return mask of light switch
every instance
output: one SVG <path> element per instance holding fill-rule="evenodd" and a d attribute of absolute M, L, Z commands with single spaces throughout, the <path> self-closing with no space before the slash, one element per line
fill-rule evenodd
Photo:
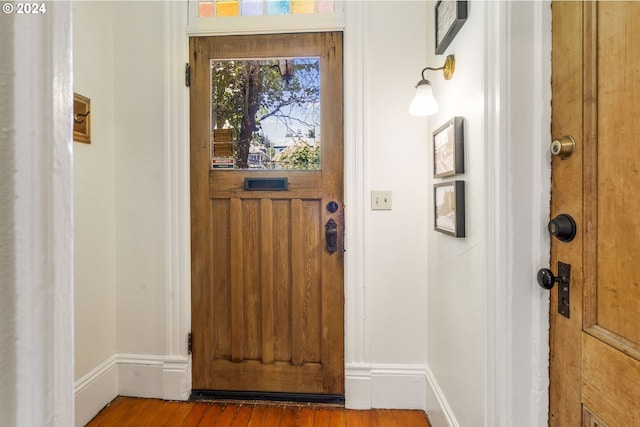
<path fill-rule="evenodd" d="M 392 210 L 392 191 L 371 191 L 371 210 Z"/>

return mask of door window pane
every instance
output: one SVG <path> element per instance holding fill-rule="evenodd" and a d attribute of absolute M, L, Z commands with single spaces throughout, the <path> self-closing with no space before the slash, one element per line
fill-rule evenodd
<path fill-rule="evenodd" d="M 286 58 L 238 60 L 211 60 L 211 67 L 211 165 L 212 169 L 299 170 L 318 170 L 321 164 L 320 105 L 320 87 L 319 58 Z"/>

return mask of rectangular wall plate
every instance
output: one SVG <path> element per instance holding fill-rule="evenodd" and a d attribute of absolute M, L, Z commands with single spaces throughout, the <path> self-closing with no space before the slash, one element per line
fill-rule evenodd
<path fill-rule="evenodd" d="M 392 210 L 392 191 L 371 191 L 371 210 Z"/>

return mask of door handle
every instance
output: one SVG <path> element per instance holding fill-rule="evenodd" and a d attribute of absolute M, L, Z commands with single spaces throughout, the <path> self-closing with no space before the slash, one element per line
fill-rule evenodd
<path fill-rule="evenodd" d="M 570 319 L 570 281 L 571 265 L 558 261 L 558 275 L 554 276 L 551 270 L 546 268 L 541 268 L 537 274 L 537 281 L 540 287 L 547 290 L 551 290 L 556 282 L 559 286 L 558 291 L 558 313 Z"/>
<path fill-rule="evenodd" d="M 572 154 L 575 148 L 575 143 L 574 139 L 570 136 L 564 136 L 556 140 L 553 140 L 550 147 L 550 151 L 552 155 L 558 157 L 563 160 L 569 158 Z"/>
<path fill-rule="evenodd" d="M 337 246 L 338 232 L 337 227 L 338 225 L 334 219 L 330 218 L 325 225 L 325 233 L 326 249 L 329 254 L 334 254 L 337 250 Z"/>

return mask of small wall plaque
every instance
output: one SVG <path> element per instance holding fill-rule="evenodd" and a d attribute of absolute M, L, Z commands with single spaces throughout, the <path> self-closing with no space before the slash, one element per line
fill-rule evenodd
<path fill-rule="evenodd" d="M 74 92 L 73 117 L 73 140 L 78 142 L 90 144 L 91 143 L 90 108 L 90 99 Z"/>

